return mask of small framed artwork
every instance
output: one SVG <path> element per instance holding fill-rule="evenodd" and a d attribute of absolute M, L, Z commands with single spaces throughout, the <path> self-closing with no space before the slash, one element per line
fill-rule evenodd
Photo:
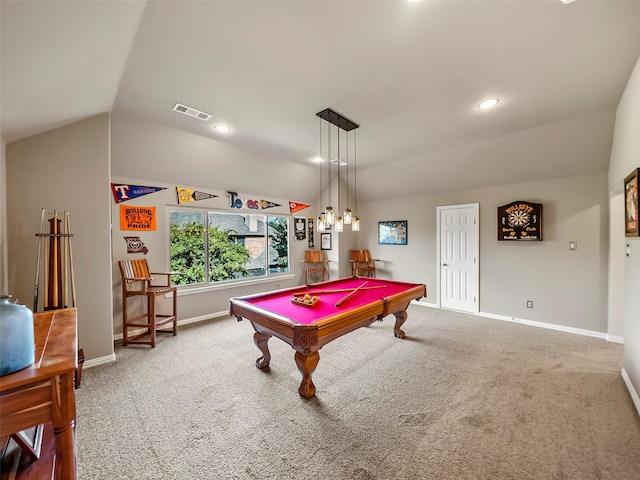
<path fill-rule="evenodd" d="M 407 232 L 408 222 L 405 220 L 400 220 L 398 221 L 382 221 L 378 222 L 378 243 L 384 245 L 407 245 Z"/>
<path fill-rule="evenodd" d="M 640 168 L 636 168 L 633 172 L 626 177 L 624 181 L 625 207 L 625 236 L 630 237 L 636 237 L 640 236 L 639 231 L 638 210 L 639 206 L 638 201 L 638 178 L 640 174 Z"/>
<path fill-rule="evenodd" d="M 321 250 L 331 250 L 332 246 L 331 245 L 331 233 L 322 233 L 321 236 Z"/>

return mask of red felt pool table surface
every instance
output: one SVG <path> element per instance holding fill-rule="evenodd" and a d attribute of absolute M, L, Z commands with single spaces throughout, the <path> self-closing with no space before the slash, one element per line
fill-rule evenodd
<path fill-rule="evenodd" d="M 296 349 L 295 361 L 304 378 L 298 392 L 308 399 L 315 395 L 315 387 L 311 380 L 311 374 L 316 368 L 319 358 L 318 350 L 325 344 L 362 326 L 366 326 L 391 314 L 396 318 L 394 336 L 405 339 L 405 333 L 400 328 L 407 317 L 406 310 L 410 302 L 426 296 L 426 285 L 364 277 L 348 277 L 336 280 L 230 299 L 230 314 L 236 316 L 238 320 L 249 319 L 255 331 L 254 342 L 263 355 L 256 362 L 256 366 L 261 369 L 268 368 L 271 358 L 267 343 L 271 336 L 276 336 Z M 318 302 L 310 307 L 295 304 L 290 300 L 307 293 L 318 297 Z"/>
<path fill-rule="evenodd" d="M 397 283 L 371 278 L 359 278 L 355 277 L 343 279 L 338 282 L 319 284 L 309 287 L 305 286 L 285 291 L 276 291 L 246 300 L 257 307 L 281 317 L 283 321 L 306 325 L 316 322 L 320 322 L 324 319 L 331 319 L 336 313 L 351 310 L 378 301 L 383 302 L 384 298 L 399 294 L 416 285 L 397 282 Z M 311 292 L 320 299 L 311 307 L 303 306 L 292 303 L 293 293 L 303 295 L 307 292 Z M 334 305 L 351 292 L 317 293 L 326 290 L 354 289 L 363 287 L 338 307 Z"/>

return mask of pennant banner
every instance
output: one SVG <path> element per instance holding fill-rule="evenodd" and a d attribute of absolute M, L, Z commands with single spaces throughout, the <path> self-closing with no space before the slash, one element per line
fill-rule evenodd
<path fill-rule="evenodd" d="M 217 195 L 197 191 L 181 187 L 176 187 L 177 194 L 178 200 L 178 204 L 183 204 L 217 197 Z"/>
<path fill-rule="evenodd" d="M 260 208 L 262 209 L 266 209 L 281 206 L 281 204 L 278 204 L 274 202 L 265 200 L 260 200 Z"/>
<path fill-rule="evenodd" d="M 226 191 L 226 196 L 229 197 L 229 207 L 235 209 L 242 209 L 255 210 L 266 209 L 281 206 L 281 204 L 266 200 L 240 198 L 237 192 Z"/>
<path fill-rule="evenodd" d="M 116 203 L 118 203 L 166 189 L 166 187 L 142 186 L 138 185 L 118 184 L 111 183 L 112 192 Z"/>
<path fill-rule="evenodd" d="M 156 206 L 128 206 L 120 205 L 120 229 L 123 230 L 150 231 L 156 231 Z"/>
<path fill-rule="evenodd" d="M 310 207 L 312 205 L 306 204 L 304 204 L 290 201 L 289 203 L 290 207 L 290 213 L 293 214 Z"/>

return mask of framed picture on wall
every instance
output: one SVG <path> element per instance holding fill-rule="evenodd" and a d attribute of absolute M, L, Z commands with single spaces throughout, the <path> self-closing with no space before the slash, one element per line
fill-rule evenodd
<path fill-rule="evenodd" d="M 321 250 L 331 250 L 331 233 L 322 233 L 321 236 Z"/>
<path fill-rule="evenodd" d="M 384 245 L 407 245 L 407 232 L 408 222 L 405 220 L 399 220 L 397 221 L 382 221 L 378 222 L 378 235 L 379 239 L 378 243 Z"/>
<path fill-rule="evenodd" d="M 624 181 L 625 207 L 625 236 L 630 237 L 635 237 L 639 236 L 638 207 L 638 179 L 640 171 L 640 168 L 636 168 L 633 172 L 626 177 Z"/>

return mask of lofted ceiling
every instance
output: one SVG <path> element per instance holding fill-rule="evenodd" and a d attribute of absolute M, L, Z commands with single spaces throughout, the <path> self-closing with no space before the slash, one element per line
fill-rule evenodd
<path fill-rule="evenodd" d="M 0 131 L 6 143 L 108 111 L 154 124 L 161 124 L 225 142 L 267 157 L 308 165 L 319 152 L 318 112 L 329 106 L 360 125 L 357 135 L 358 195 L 360 200 L 456 190 L 607 171 L 611 146 L 615 109 L 640 52 L 640 1 L 511 1 L 457 0 L 387 1 L 1 1 L 1 101 Z M 213 115 L 207 122 L 171 111 L 176 101 Z M 489 96 L 501 99 L 494 109 L 482 111 L 475 106 Z M 212 128 L 219 123 L 229 124 L 232 132 L 222 135 Z"/>

